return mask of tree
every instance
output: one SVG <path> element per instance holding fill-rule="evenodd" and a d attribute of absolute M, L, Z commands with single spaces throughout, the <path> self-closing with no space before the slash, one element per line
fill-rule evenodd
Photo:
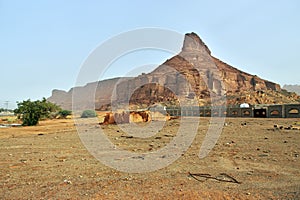
<path fill-rule="evenodd" d="M 49 118 L 50 114 L 58 111 L 62 109 L 57 105 L 53 103 L 49 102 L 44 98 L 41 100 L 31 101 L 29 98 L 28 100 L 21 102 L 17 102 L 17 104 L 18 108 L 14 110 L 15 115 L 17 115 L 19 119 L 21 119 L 23 123 L 21 124 L 24 126 L 30 126 L 37 125 L 40 119 L 45 118 Z"/>
<path fill-rule="evenodd" d="M 97 113 L 93 110 L 84 110 L 82 114 L 81 113 L 81 118 L 84 118 L 97 117 Z"/>

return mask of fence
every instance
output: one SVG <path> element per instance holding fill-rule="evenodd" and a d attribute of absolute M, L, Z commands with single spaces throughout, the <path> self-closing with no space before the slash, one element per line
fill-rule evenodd
<path fill-rule="evenodd" d="M 153 107 L 149 109 L 152 111 L 156 111 L 164 113 L 166 112 L 172 116 L 192 116 L 209 117 L 213 116 L 214 117 L 249 117 L 272 118 L 300 118 L 300 104 L 284 104 L 280 105 L 254 105 L 247 108 L 241 108 L 237 106 L 221 107 L 222 106 L 216 107 L 203 107 L 205 106 L 199 107 L 195 106 L 177 107 L 174 106 L 170 107 Z"/>

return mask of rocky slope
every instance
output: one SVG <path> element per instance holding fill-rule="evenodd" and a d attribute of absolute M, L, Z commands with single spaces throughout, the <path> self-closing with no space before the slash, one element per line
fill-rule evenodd
<path fill-rule="evenodd" d="M 216 99 L 215 103 L 226 95 L 227 104 L 238 104 L 246 102 L 252 104 L 258 104 L 262 103 L 267 104 L 294 103 L 299 102 L 299 96 L 282 93 L 279 85 L 259 77 L 239 70 L 212 56 L 210 50 L 196 33 L 190 33 L 185 36 L 182 51 L 177 55 L 169 59 L 149 74 L 143 74 L 133 78 L 118 78 L 92 83 L 80 88 L 82 95 L 90 89 L 96 86 L 92 84 L 98 84 L 95 96 L 96 100 L 96 108 L 102 110 L 109 109 L 111 102 L 116 106 L 125 104 L 129 104 L 133 108 L 144 108 L 159 102 L 168 105 L 176 105 L 183 101 L 187 100 L 193 103 L 197 102 L 201 106 L 210 104 L 212 98 Z M 54 90 L 52 95 L 48 100 L 58 104 L 65 108 L 70 109 L 71 105 L 72 89 L 68 92 Z M 112 94 L 115 86 L 115 94 Z"/>
<path fill-rule="evenodd" d="M 178 104 L 181 99 L 193 99 L 199 102 L 199 105 L 210 105 L 212 97 L 216 98 L 220 97 L 224 94 L 226 95 L 228 104 L 238 104 L 246 102 L 252 104 L 276 104 L 297 102 L 297 97 L 282 95 L 280 86 L 277 84 L 239 70 L 212 56 L 210 51 L 203 41 L 194 33 L 186 34 L 183 46 L 182 51 L 177 55 L 168 60 L 152 72 L 148 74 L 144 74 L 130 80 L 123 82 L 117 86 L 117 93 L 116 104 L 121 104 L 129 101 L 131 105 L 139 105 L 139 107 L 144 107 L 158 102 L 162 102 L 168 105 Z"/>

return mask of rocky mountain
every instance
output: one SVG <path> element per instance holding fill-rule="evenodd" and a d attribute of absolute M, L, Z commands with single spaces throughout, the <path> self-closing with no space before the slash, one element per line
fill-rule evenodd
<path fill-rule="evenodd" d="M 283 88 L 284 89 L 288 91 L 289 92 L 294 92 L 298 95 L 300 95 L 300 85 L 284 85 Z"/>
<path fill-rule="evenodd" d="M 283 93 L 281 91 L 280 85 L 242 71 L 225 63 L 212 55 L 209 49 L 196 33 L 190 33 L 185 35 L 182 51 L 177 55 L 169 59 L 149 74 L 142 74 L 137 77 L 129 78 L 116 78 L 88 84 L 86 86 L 79 88 L 81 94 L 83 95 L 97 84 L 97 87 L 95 96 L 97 109 L 104 110 L 110 108 L 111 103 L 116 106 L 125 104 L 129 104 L 133 108 L 144 108 L 157 103 L 163 103 L 167 105 L 178 105 L 180 101 L 188 100 L 201 106 L 206 105 L 210 105 L 212 97 L 221 100 L 226 94 L 227 104 L 239 104 L 245 102 L 251 104 L 269 104 L 292 103 L 299 102 L 299 97 Z M 47 100 L 58 104 L 65 108 L 70 109 L 71 105 L 72 89 L 68 92 L 54 90 L 51 97 Z"/>

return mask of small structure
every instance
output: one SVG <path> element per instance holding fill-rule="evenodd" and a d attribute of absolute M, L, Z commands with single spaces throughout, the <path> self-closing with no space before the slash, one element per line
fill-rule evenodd
<path fill-rule="evenodd" d="M 247 103 L 242 103 L 241 105 L 240 103 L 240 108 L 250 108 L 250 105 Z"/>
<path fill-rule="evenodd" d="M 290 118 L 300 118 L 300 104 L 287 104 L 289 105 L 284 105 L 284 110 L 285 116 L 283 117 Z"/>
<path fill-rule="evenodd" d="M 285 117 L 284 114 L 284 108 L 283 110 L 284 106 L 282 105 L 270 105 L 268 106 L 267 117 L 270 118 L 280 118 Z"/>
<path fill-rule="evenodd" d="M 253 111 L 253 117 L 258 118 L 266 118 L 267 116 L 267 105 L 259 104 L 257 105 L 255 105 Z"/>

